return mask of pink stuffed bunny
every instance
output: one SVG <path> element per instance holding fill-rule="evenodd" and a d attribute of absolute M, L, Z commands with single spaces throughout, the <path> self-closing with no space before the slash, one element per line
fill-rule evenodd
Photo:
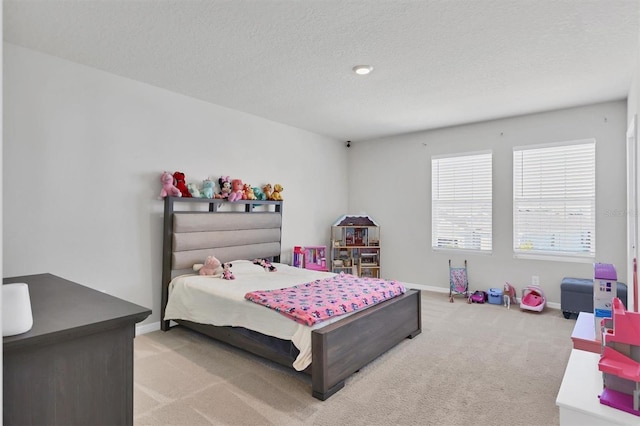
<path fill-rule="evenodd" d="M 182 195 L 181 191 L 175 186 L 176 181 L 175 180 L 171 173 L 165 171 L 161 175 L 160 179 L 162 184 L 162 189 L 160 195 L 161 198 L 164 198 L 168 196 L 174 196 L 181 197 Z"/>
<path fill-rule="evenodd" d="M 201 275 L 222 276 L 223 270 L 221 263 L 216 257 L 212 256 L 207 256 L 204 264 L 199 270 L 199 274 Z"/>

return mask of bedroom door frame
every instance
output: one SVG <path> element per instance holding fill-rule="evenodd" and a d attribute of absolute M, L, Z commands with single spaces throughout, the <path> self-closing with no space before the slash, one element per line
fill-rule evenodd
<path fill-rule="evenodd" d="M 626 135 L 627 141 L 627 239 L 627 279 L 628 283 L 627 302 L 627 307 L 629 311 L 638 312 L 638 306 L 637 272 L 638 250 L 638 229 L 639 225 L 638 186 L 638 170 L 639 158 L 637 134 L 637 114 L 634 114 L 629 124 Z"/>

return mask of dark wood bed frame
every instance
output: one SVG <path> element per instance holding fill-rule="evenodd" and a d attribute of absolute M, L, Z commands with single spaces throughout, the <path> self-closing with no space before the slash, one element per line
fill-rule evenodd
<path fill-rule="evenodd" d="M 412 338 L 421 333 L 421 304 L 420 291 L 410 289 L 403 295 L 375 305 L 322 328 L 312 331 L 312 364 L 304 371 L 311 374 L 312 394 L 316 399 L 325 400 L 343 387 L 346 378 L 406 338 Z M 277 215 L 279 224 L 277 244 L 266 243 L 261 239 L 255 243 L 255 252 L 250 237 L 245 236 L 239 247 L 221 246 L 212 241 L 210 248 L 198 246 L 191 255 L 201 263 L 208 254 L 216 255 L 223 263 L 241 258 L 248 259 L 260 257 L 270 257 L 276 262 L 280 261 L 280 238 L 283 201 L 267 201 L 245 200 L 231 203 L 226 200 L 166 197 L 164 205 L 163 265 L 162 280 L 161 327 L 165 332 L 170 329 L 170 321 L 164 321 L 165 308 L 168 298 L 168 286 L 176 271 L 177 258 L 186 253 L 177 253 L 184 248 L 177 247 L 174 230 L 175 216 L 181 214 L 214 214 L 221 218 L 231 213 L 236 216 L 245 212 L 251 223 L 252 214 Z M 178 320 L 178 324 L 288 367 L 292 368 L 293 359 L 247 335 L 246 330 L 233 327 L 221 327 Z M 176 211 L 176 203 L 186 206 L 192 206 L 196 211 Z M 202 211 L 202 203 L 208 204 L 208 211 Z M 222 205 L 236 210 L 219 210 Z M 235 257 L 242 252 L 244 257 Z"/>

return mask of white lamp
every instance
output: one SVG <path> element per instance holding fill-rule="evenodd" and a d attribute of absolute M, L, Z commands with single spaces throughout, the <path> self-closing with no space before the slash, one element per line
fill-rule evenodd
<path fill-rule="evenodd" d="M 28 286 L 26 283 L 14 283 L 2 285 L 2 325 L 3 337 L 16 335 L 29 331 L 33 325 L 33 321 Z"/>

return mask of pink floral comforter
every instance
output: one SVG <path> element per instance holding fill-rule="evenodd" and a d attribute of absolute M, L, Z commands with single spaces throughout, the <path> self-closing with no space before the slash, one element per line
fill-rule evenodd
<path fill-rule="evenodd" d="M 272 290 L 254 291 L 246 294 L 245 298 L 251 301 L 268 307 L 300 323 L 310 326 L 336 316 L 346 314 L 400 295 L 406 292 L 406 288 L 400 282 L 373 278 L 365 278 L 343 273 L 332 277 L 286 288 Z"/>

